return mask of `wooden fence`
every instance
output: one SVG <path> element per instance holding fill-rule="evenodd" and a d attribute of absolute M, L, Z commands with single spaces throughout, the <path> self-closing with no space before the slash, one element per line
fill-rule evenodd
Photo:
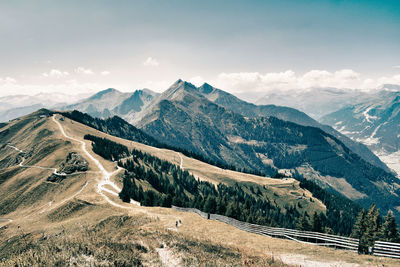
<path fill-rule="evenodd" d="M 374 245 L 374 249 L 373 254 L 377 256 L 389 257 L 394 258 L 400 259 L 400 244 L 398 243 L 386 242 L 380 241 L 376 241 Z"/>
<path fill-rule="evenodd" d="M 229 224 L 247 232 L 274 237 L 285 238 L 299 242 L 314 245 L 325 246 L 350 250 L 356 252 L 358 251 L 359 240 L 352 238 L 321 233 L 316 232 L 293 230 L 295 229 L 277 228 L 243 222 L 226 216 L 215 214 L 208 214 L 197 209 L 191 208 L 184 208 L 172 206 L 173 209 L 185 212 L 193 212 L 199 214 L 201 217 L 215 220 Z"/>

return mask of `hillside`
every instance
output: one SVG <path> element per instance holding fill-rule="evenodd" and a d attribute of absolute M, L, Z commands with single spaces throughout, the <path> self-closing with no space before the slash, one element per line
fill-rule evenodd
<path fill-rule="evenodd" d="M 397 207 L 400 203 L 397 194 L 399 188 L 393 175 L 366 162 L 350 150 L 339 140 L 317 128 L 311 127 L 306 127 L 272 117 L 260 117 L 248 118 L 224 108 L 211 102 L 200 93 L 195 86 L 183 81 L 179 81 L 168 90 L 162 94 L 159 101 L 149 113 L 136 125 L 155 138 L 171 145 L 177 146 L 225 163 L 245 168 L 258 170 L 272 176 L 280 169 L 289 169 L 298 176 L 313 180 L 323 187 L 333 189 L 365 206 L 369 206 L 373 202 L 377 202 L 378 206 L 384 210 Z"/>
<path fill-rule="evenodd" d="M 92 152 L 90 142 L 83 139 L 84 134 L 100 136 L 180 166 L 202 180 L 214 183 L 222 182 L 229 185 L 242 181 L 245 185 L 263 185 L 271 193 L 271 198 L 284 205 L 289 200 L 302 203 L 303 207 L 324 211 L 325 207 L 307 191 L 298 187 L 299 183 L 292 179 L 278 180 L 224 170 L 187 157 L 170 150 L 156 148 L 108 135 L 59 115 L 51 118 L 52 112 L 42 110 L 12 122 L 1 130 L 1 143 L 12 142 L 4 149 L 0 150 L 2 168 L 0 190 L 9 192 L 2 195 L 0 205 L 12 203 L 11 207 L 1 215 L 0 224 L 0 248 L 1 264 L 12 265 L 19 261 L 31 265 L 47 263 L 62 263 L 67 261 L 79 264 L 98 264 L 109 265 L 133 263 L 148 265 L 174 264 L 191 265 L 206 262 L 216 265 L 241 265 L 246 264 L 266 266 L 283 266 L 278 258 L 290 263 L 295 259 L 306 259 L 317 264 L 333 263 L 337 264 L 352 263 L 367 265 L 377 263 L 378 258 L 367 256 L 356 256 L 352 252 L 340 251 L 257 235 L 250 234 L 223 223 L 207 220 L 195 215 L 158 207 L 142 207 L 122 202 L 118 197 L 114 187 L 122 186 L 123 174 L 114 163 L 103 159 Z M 88 163 L 88 170 L 76 172 L 55 183 L 46 181 L 54 172 L 62 172 L 71 152 L 75 152 Z M 384 259 L 386 267 L 395 263 L 389 259 Z M 179 219 L 182 223 L 176 229 L 175 222 Z M 37 136 L 36 138 L 26 138 L 26 135 Z M 314 198 L 313 202 L 308 201 L 309 197 Z M 8 194 L 16 190 L 17 194 Z M 299 195 L 307 198 L 298 198 Z"/>
<path fill-rule="evenodd" d="M 290 107 L 286 107 L 283 102 L 282 106 L 270 105 L 255 105 L 242 100 L 222 90 L 213 87 L 206 83 L 197 88 L 199 92 L 212 102 L 231 110 L 234 112 L 246 117 L 267 117 L 272 116 L 281 120 L 293 122 L 300 125 L 316 127 L 333 136 L 342 142 L 347 147 L 366 161 L 389 172 L 389 168 L 373 153 L 367 148 L 367 146 L 359 142 L 354 141 L 340 132 L 329 126 L 318 122 L 303 112 Z M 316 103 L 309 103 L 310 106 L 314 106 Z M 307 98 L 310 99 L 314 99 L 313 102 L 319 102 L 313 98 Z"/>

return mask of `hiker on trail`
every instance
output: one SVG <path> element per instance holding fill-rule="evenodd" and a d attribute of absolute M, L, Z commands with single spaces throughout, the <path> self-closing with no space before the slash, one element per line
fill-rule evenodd
<path fill-rule="evenodd" d="M 181 218 L 180 220 L 179 218 L 179 223 L 182 224 Z"/>
<path fill-rule="evenodd" d="M 178 221 L 176 221 L 176 228 L 178 228 Z"/>

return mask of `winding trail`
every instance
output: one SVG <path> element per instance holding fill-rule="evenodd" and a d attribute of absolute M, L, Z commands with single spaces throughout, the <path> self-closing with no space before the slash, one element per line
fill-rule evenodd
<path fill-rule="evenodd" d="M 100 161 L 93 156 L 89 153 L 86 147 L 86 142 L 82 141 L 67 135 L 64 130 L 60 122 L 56 120 L 56 115 L 54 114 L 52 118 L 57 125 L 61 132 L 64 137 L 74 141 L 80 143 L 83 151 L 87 156 L 89 158 L 94 162 L 99 169 L 103 176 L 103 179 L 99 182 L 97 186 L 98 190 L 97 191 L 107 202 L 116 207 L 127 209 L 131 208 L 119 204 L 113 201 L 104 194 L 103 192 L 109 193 L 117 197 L 121 189 L 115 183 L 110 180 L 111 177 L 121 171 L 123 169 L 117 165 L 117 170 L 112 172 L 108 172 L 100 162 Z M 131 204 L 138 204 L 138 202 L 131 200 Z M 108 184 L 113 190 L 104 187 Z"/>
<path fill-rule="evenodd" d="M 18 166 L 24 168 L 34 168 L 43 169 L 52 170 L 53 172 L 53 174 L 60 176 L 67 176 L 67 174 L 63 173 L 58 173 L 56 168 L 46 167 L 30 165 L 23 165 L 23 164 L 25 161 L 26 160 L 24 156 L 21 156 L 22 160 L 19 164 Z M 9 144 L 7 144 L 6 147 L 9 147 L 19 152 L 20 153 L 24 153 L 24 151 L 16 147 Z"/>
<path fill-rule="evenodd" d="M 184 170 L 183 169 L 183 158 L 179 152 L 176 153 L 179 155 L 180 159 L 180 169 Z"/>
<path fill-rule="evenodd" d="M 42 211 L 40 211 L 39 214 L 43 213 L 43 212 L 51 210 L 60 205 L 74 198 L 82 192 L 88 184 L 87 180 L 86 182 L 76 193 L 71 196 L 52 206 L 53 202 L 53 201 L 48 202 L 48 204 L 46 204 L 38 208 Z M 38 166 L 30 165 L 23 165 L 23 164 L 26 160 L 24 156 L 20 155 L 22 159 L 22 160 L 18 165 L 19 167 L 24 168 L 35 168 L 39 169 L 52 170 L 54 175 L 63 176 L 67 176 L 81 174 L 87 172 L 79 172 L 68 174 L 62 173 L 58 173 L 56 168 Z M 24 151 L 9 143 L 5 146 L 11 148 L 21 153 L 24 153 Z M 10 223 L 14 220 L 10 219 L 4 219 L 0 218 L 0 222 L 6 222 Z M 28 214 L 28 215 L 24 217 L 24 218 L 28 217 L 33 214 Z M 48 209 L 44 208 L 48 205 Z"/>
<path fill-rule="evenodd" d="M 14 220 L 7 218 L 0 218 L 0 223 L 6 223 L 0 227 L 2 227 L 8 224 L 9 223 L 10 223 Z"/>

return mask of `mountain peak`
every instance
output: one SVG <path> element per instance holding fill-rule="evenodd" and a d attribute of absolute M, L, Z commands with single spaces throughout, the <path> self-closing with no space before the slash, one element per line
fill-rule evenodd
<path fill-rule="evenodd" d="M 100 91 L 92 96 L 92 97 L 89 98 L 91 99 L 100 99 L 105 95 L 110 93 L 119 92 L 119 91 L 113 88 L 110 88 Z"/>
<path fill-rule="evenodd" d="M 205 83 L 199 87 L 199 91 L 204 94 L 208 94 L 212 92 L 214 89 L 214 87 L 207 83 Z"/>
<path fill-rule="evenodd" d="M 162 94 L 162 99 L 173 99 L 178 98 L 189 93 L 193 94 L 194 93 L 198 94 L 198 90 L 197 87 L 190 83 L 186 81 L 179 79 L 167 90 Z"/>

